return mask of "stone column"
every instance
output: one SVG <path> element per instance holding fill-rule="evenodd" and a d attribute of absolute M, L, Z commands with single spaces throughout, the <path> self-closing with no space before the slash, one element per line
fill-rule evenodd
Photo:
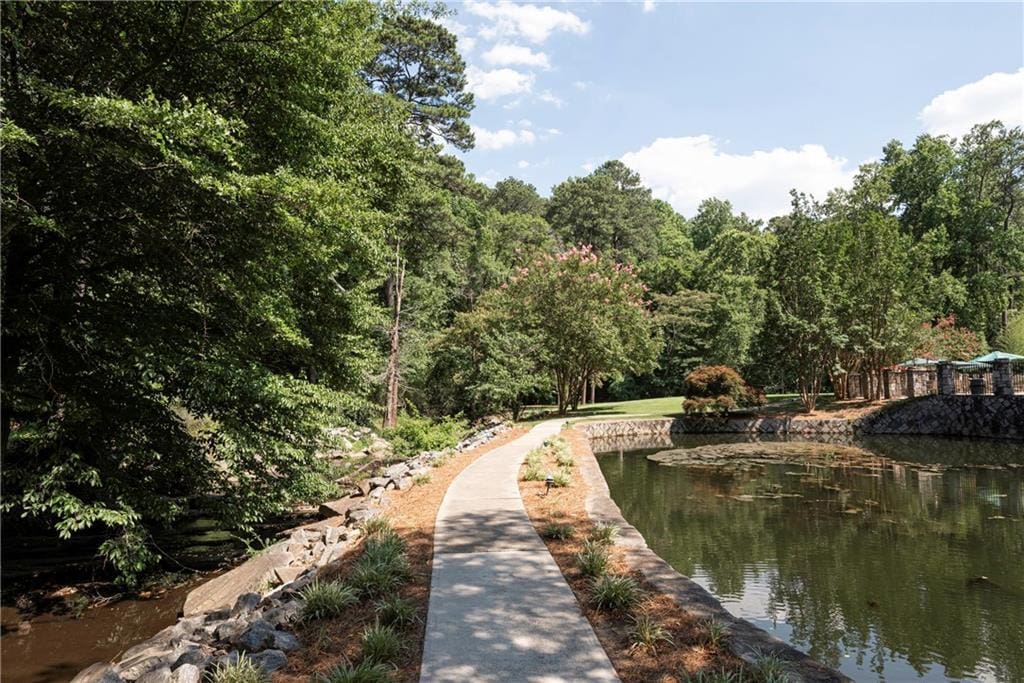
<path fill-rule="evenodd" d="M 1012 396 L 1014 392 L 1012 384 L 1012 377 L 1009 359 L 999 359 L 994 361 L 993 366 L 993 393 L 997 396 Z"/>
<path fill-rule="evenodd" d="M 953 364 L 947 361 L 938 364 L 937 368 L 938 390 L 939 395 L 955 395 L 955 378 Z"/>
<path fill-rule="evenodd" d="M 915 398 L 915 375 L 913 367 L 907 367 L 905 371 L 906 381 L 906 394 L 908 398 Z"/>
<path fill-rule="evenodd" d="M 882 370 L 883 394 L 884 399 L 891 399 L 891 370 L 887 369 Z"/>

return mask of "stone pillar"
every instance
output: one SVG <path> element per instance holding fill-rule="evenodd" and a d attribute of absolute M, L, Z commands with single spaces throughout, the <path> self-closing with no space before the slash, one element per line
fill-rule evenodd
<path fill-rule="evenodd" d="M 999 359 L 994 361 L 993 366 L 993 393 L 997 396 L 1012 396 L 1014 392 L 1012 384 L 1012 377 L 1009 359 Z"/>
<path fill-rule="evenodd" d="M 891 399 L 891 370 L 887 369 L 882 370 L 883 394 L 884 399 Z"/>
<path fill-rule="evenodd" d="M 907 367 L 905 371 L 906 381 L 906 394 L 908 398 L 914 398 L 916 393 L 915 390 L 915 375 L 913 367 Z"/>
<path fill-rule="evenodd" d="M 955 395 L 955 378 L 953 364 L 947 361 L 938 364 L 937 369 L 938 391 L 939 395 Z"/>

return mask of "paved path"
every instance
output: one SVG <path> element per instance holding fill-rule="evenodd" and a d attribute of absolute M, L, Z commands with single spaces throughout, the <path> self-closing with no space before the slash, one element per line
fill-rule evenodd
<path fill-rule="evenodd" d="M 529 433 L 480 457 L 451 483 L 436 519 L 433 569 L 421 677 L 423 683 L 450 681 L 483 683 L 502 682 L 619 681 L 616 673 L 558 567 L 528 519 L 517 485 L 518 469 L 526 454 L 561 430 L 561 421 L 547 421 L 533 428 Z"/>

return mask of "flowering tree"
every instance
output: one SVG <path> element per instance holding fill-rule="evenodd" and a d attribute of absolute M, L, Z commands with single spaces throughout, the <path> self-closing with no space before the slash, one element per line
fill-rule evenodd
<path fill-rule="evenodd" d="M 546 255 L 515 271 L 510 282 L 503 286 L 499 298 L 516 316 L 533 343 L 538 367 L 551 374 L 557 394 L 559 414 L 577 406 L 586 381 L 628 372 L 640 373 L 653 368 L 660 346 L 644 298 L 646 288 L 631 267 L 600 258 L 588 246 L 571 249 L 556 255 Z"/>

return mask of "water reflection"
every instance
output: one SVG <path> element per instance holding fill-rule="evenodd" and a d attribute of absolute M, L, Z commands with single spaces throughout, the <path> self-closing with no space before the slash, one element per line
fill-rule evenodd
<path fill-rule="evenodd" d="M 876 438 L 857 444 L 894 461 L 879 467 L 827 466 L 735 461 L 724 465 L 665 467 L 640 457 L 664 447 L 605 453 L 594 443 L 611 492 L 626 518 L 644 534 L 652 548 L 679 570 L 708 588 L 731 610 L 859 680 L 979 680 L 1024 681 L 1024 472 L 1024 445 L 931 439 Z M 686 447 L 741 440 L 690 436 L 675 442 Z M 994 467 L 997 462 L 1019 467 Z"/>

